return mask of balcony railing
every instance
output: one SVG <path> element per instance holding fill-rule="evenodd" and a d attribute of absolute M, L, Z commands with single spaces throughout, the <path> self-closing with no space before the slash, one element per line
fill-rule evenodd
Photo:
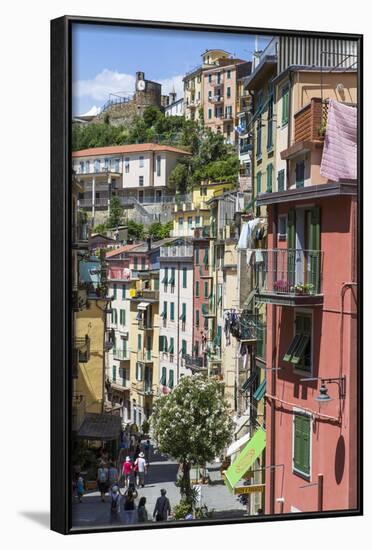
<path fill-rule="evenodd" d="M 135 386 L 137 390 L 138 391 L 146 395 L 151 395 L 154 393 L 153 389 L 153 385 L 152 381 L 146 380 L 142 380 L 144 381 L 137 381 Z"/>
<path fill-rule="evenodd" d="M 312 98 L 310 102 L 294 115 L 294 141 L 295 143 L 303 141 L 324 141 L 324 132 L 322 131 L 325 126 L 327 115 L 328 103 L 322 102 L 321 98 Z"/>
<path fill-rule="evenodd" d="M 130 360 L 130 352 L 129 350 L 117 349 L 114 348 L 113 351 L 113 355 L 114 359 L 122 361 Z"/>
<path fill-rule="evenodd" d="M 140 350 L 138 351 L 137 352 L 137 361 L 144 363 L 153 363 L 153 357 L 152 350 Z"/>
<path fill-rule="evenodd" d="M 123 388 L 128 389 L 130 388 L 130 381 L 128 378 L 124 378 L 119 375 L 114 378 L 111 376 L 110 375 L 109 380 L 110 384 L 114 384 Z"/>
<path fill-rule="evenodd" d="M 142 290 L 138 290 L 137 289 L 135 298 L 141 298 L 145 299 L 158 301 L 159 299 L 159 290 L 143 289 Z"/>
<path fill-rule="evenodd" d="M 192 257 L 193 255 L 193 249 L 192 245 L 176 245 L 174 246 L 169 246 L 161 247 L 160 250 L 160 257 L 166 258 L 179 257 Z"/>
<path fill-rule="evenodd" d="M 320 295 L 322 291 L 322 252 L 314 250 L 290 249 L 270 249 L 268 250 L 255 250 L 251 252 L 255 254 L 255 274 L 257 293 L 263 295 L 268 294 L 286 296 L 292 296 L 304 298 L 313 296 Z"/>
<path fill-rule="evenodd" d="M 89 199 L 79 199 L 78 203 L 80 208 L 88 208 L 93 206 L 93 202 L 91 198 Z M 108 204 L 108 198 L 96 198 L 94 202 L 95 207 L 106 207 Z"/>
<path fill-rule="evenodd" d="M 153 330 L 153 326 L 152 326 L 151 322 L 149 322 L 143 319 L 140 319 L 138 325 L 138 329 L 141 330 L 145 330 L 143 331 L 149 330 Z"/>

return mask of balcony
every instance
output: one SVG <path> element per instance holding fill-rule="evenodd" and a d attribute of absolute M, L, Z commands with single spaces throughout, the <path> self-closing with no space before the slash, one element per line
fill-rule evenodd
<path fill-rule="evenodd" d="M 113 358 L 120 361 L 130 361 L 130 351 L 128 350 L 118 349 L 114 348 L 113 351 Z"/>
<path fill-rule="evenodd" d="M 148 380 L 145 380 L 141 381 L 137 381 L 135 384 L 135 389 L 140 393 L 141 393 L 146 396 L 151 396 L 155 394 L 153 387 L 152 381 Z"/>
<path fill-rule="evenodd" d="M 79 199 L 78 202 L 80 208 L 92 208 L 93 204 L 93 202 L 91 198 L 87 198 L 83 199 Z M 94 206 L 97 208 L 101 208 L 109 206 L 108 205 L 108 198 L 96 198 L 94 202 Z"/>
<path fill-rule="evenodd" d="M 152 326 L 151 322 L 150 322 L 145 319 L 140 319 L 138 323 L 138 328 L 139 330 L 148 331 L 152 331 L 154 327 Z"/>
<path fill-rule="evenodd" d="M 215 104 L 223 103 L 224 101 L 224 97 L 221 95 L 214 95 L 216 96 L 212 96 L 208 97 L 208 101 Z"/>
<path fill-rule="evenodd" d="M 260 302 L 288 306 L 315 306 L 323 303 L 322 286 L 322 259 L 323 255 L 322 251 L 295 249 L 272 249 L 270 250 L 251 250 L 255 257 L 256 300 Z"/>
<path fill-rule="evenodd" d="M 187 258 L 185 257 L 193 258 L 193 245 L 175 245 L 173 246 L 165 246 L 160 248 L 160 258 Z"/>
<path fill-rule="evenodd" d="M 111 375 L 108 379 L 108 382 L 111 390 L 121 391 L 130 390 L 130 380 L 126 378 L 120 377 L 122 376 L 116 376 L 114 379 Z"/>
<path fill-rule="evenodd" d="M 140 350 L 138 351 L 137 352 L 137 360 L 138 362 L 143 363 L 149 365 L 153 363 L 153 355 L 151 350 L 145 350 L 147 351 Z"/>
<path fill-rule="evenodd" d="M 216 317 L 216 310 L 214 297 L 212 296 L 209 300 L 209 304 L 202 304 L 202 316 L 205 318 L 212 318 Z"/>
<path fill-rule="evenodd" d="M 131 299 L 134 300 L 142 300 L 154 302 L 159 301 L 159 290 L 143 289 L 139 290 L 136 290 L 136 295 Z"/>
<path fill-rule="evenodd" d="M 288 148 L 280 153 L 283 160 L 291 159 L 304 152 L 323 147 L 324 141 L 324 134 L 323 130 L 327 120 L 327 113 L 328 105 L 326 102 L 322 102 L 321 98 L 312 98 L 309 104 L 306 105 L 294 115 L 294 143 Z"/>

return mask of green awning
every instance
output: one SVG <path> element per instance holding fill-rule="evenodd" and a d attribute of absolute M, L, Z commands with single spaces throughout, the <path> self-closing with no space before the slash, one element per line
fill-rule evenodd
<path fill-rule="evenodd" d="M 208 315 L 209 309 L 207 304 L 202 304 L 202 314 L 204 315 Z"/>
<path fill-rule="evenodd" d="M 169 280 L 168 279 L 168 284 L 173 285 L 175 284 L 175 275 L 172 274 Z"/>
<path fill-rule="evenodd" d="M 263 397 L 265 395 L 266 389 L 266 378 L 259 386 L 253 396 L 253 397 L 256 401 L 260 401 Z"/>
<path fill-rule="evenodd" d="M 254 371 L 242 385 L 242 389 L 243 391 L 247 391 L 254 382 L 257 376 L 257 371 L 258 370 Z"/>
<path fill-rule="evenodd" d="M 168 352 L 171 354 L 175 353 L 174 352 L 174 343 L 172 339 L 168 350 Z"/>
<path fill-rule="evenodd" d="M 225 473 L 225 483 L 231 492 L 238 482 L 253 465 L 257 459 L 262 453 L 266 446 L 266 433 L 263 428 L 259 428 L 241 452 L 235 461 L 233 462 Z"/>

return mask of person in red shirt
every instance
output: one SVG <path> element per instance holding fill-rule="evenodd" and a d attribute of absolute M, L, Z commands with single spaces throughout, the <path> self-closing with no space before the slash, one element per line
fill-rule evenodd
<path fill-rule="evenodd" d="M 125 487 L 129 487 L 130 477 L 133 469 L 130 457 L 128 456 L 127 456 L 122 468 L 122 474 L 124 477 L 125 483 Z"/>

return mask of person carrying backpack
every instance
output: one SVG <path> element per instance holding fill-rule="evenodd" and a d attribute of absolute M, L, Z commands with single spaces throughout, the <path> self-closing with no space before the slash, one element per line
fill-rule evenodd
<path fill-rule="evenodd" d="M 108 489 L 108 469 L 102 461 L 99 468 L 98 467 L 97 476 L 97 480 L 98 488 L 100 492 L 101 496 L 101 501 L 105 503 L 105 495 Z"/>

